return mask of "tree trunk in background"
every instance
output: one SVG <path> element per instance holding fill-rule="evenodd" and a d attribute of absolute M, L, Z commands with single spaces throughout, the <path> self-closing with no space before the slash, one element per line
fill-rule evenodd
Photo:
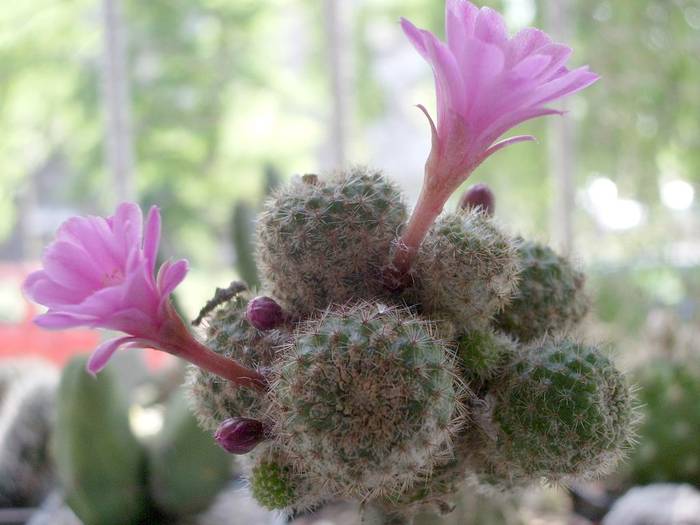
<path fill-rule="evenodd" d="M 112 181 L 114 198 L 119 202 L 135 199 L 135 193 L 133 167 L 134 163 L 130 111 L 129 81 L 127 67 L 125 29 L 121 9 L 121 0 L 102 0 L 103 46 L 102 81 L 102 95 L 105 123 L 105 152 Z"/>
<path fill-rule="evenodd" d="M 329 119 L 328 148 L 328 154 L 322 163 L 328 168 L 335 169 L 345 166 L 347 158 L 347 138 L 351 113 L 350 108 L 351 104 L 350 100 L 352 83 L 351 77 L 349 36 L 352 2 L 340 0 L 324 0 L 324 21 L 327 51 L 327 67 L 332 100 L 332 112 Z"/>
<path fill-rule="evenodd" d="M 575 128 L 570 116 L 561 117 L 549 117 L 548 140 L 548 164 L 552 186 L 551 235 L 554 246 L 564 255 L 570 255 L 574 248 L 574 229 L 573 225 L 575 201 L 575 176 L 576 172 L 575 159 Z M 570 42 L 573 31 L 572 25 L 571 0 L 558 0 L 554 2 L 547 2 L 544 6 L 548 31 L 556 41 Z M 565 101 L 562 105 L 563 110 L 567 109 Z"/>

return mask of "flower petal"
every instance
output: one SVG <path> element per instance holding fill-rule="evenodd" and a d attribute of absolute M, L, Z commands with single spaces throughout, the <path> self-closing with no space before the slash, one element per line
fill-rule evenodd
<path fill-rule="evenodd" d="M 508 35 L 505 23 L 500 13 L 488 7 L 484 7 L 479 10 L 474 31 L 474 36 L 483 42 L 497 46 L 504 51 L 508 48 Z"/>
<path fill-rule="evenodd" d="M 103 272 L 97 267 L 87 251 L 81 246 L 65 241 L 55 241 L 47 247 L 42 258 L 42 265 L 48 277 L 55 282 L 67 288 L 84 291 L 98 289 L 102 284 L 102 278 Z"/>
<path fill-rule="evenodd" d="M 485 147 L 489 147 L 493 142 L 510 129 L 526 121 L 544 116 L 555 115 L 562 115 L 563 111 L 547 108 L 529 108 L 517 111 L 504 115 L 483 130 L 479 138 L 479 142 Z"/>
<path fill-rule="evenodd" d="M 44 271 L 39 271 L 44 276 L 39 276 L 31 282 L 26 281 L 23 290 L 26 297 L 35 302 L 51 308 L 59 308 L 63 305 L 77 304 L 81 302 L 90 294 L 90 290 L 77 290 L 64 287 L 56 283 L 47 277 Z"/>
<path fill-rule="evenodd" d="M 479 164 L 483 163 L 486 159 L 498 151 L 507 147 L 514 144 L 529 141 L 536 141 L 536 137 L 529 135 L 522 135 L 518 136 L 515 136 L 498 142 L 490 147 L 481 155 L 479 160 Z"/>
<path fill-rule="evenodd" d="M 162 266 L 157 277 L 157 284 L 159 292 L 162 296 L 169 296 L 173 291 L 182 281 L 185 277 L 189 269 L 188 260 L 182 259 L 172 263 L 169 261 Z"/>
<path fill-rule="evenodd" d="M 155 205 L 150 208 L 147 218 L 143 238 L 143 248 L 150 273 L 154 273 L 160 239 L 161 231 L 161 218 L 159 208 Z"/>
<path fill-rule="evenodd" d="M 543 81 L 551 80 L 554 75 L 564 66 L 572 54 L 572 50 L 570 47 L 560 44 L 551 44 L 539 49 L 536 56 L 545 55 L 551 57 L 551 60 L 547 68 L 543 70 L 540 76 Z"/>
<path fill-rule="evenodd" d="M 125 202 L 119 205 L 112 219 L 112 231 L 120 249 L 120 256 L 121 260 L 127 260 L 130 254 L 134 248 L 140 249 L 142 242 L 142 235 L 143 219 L 140 207 L 134 203 L 130 202 Z"/>
<path fill-rule="evenodd" d="M 104 368 L 113 355 L 119 348 L 127 343 L 134 341 L 137 338 L 130 337 L 121 337 L 108 340 L 100 344 L 93 352 L 87 362 L 86 369 L 90 374 L 94 376 Z"/>
<path fill-rule="evenodd" d="M 461 43 L 466 39 L 474 36 L 474 29 L 476 24 L 476 20 L 480 10 L 470 2 L 466 0 L 447 0 L 445 14 L 446 38 L 449 47 L 454 52 L 461 47 Z"/>
<path fill-rule="evenodd" d="M 508 67 L 511 67 L 540 49 L 552 43 L 551 38 L 544 32 L 535 28 L 525 28 L 518 33 L 509 43 L 509 49 L 507 57 L 507 61 Z"/>
<path fill-rule="evenodd" d="M 54 330 L 77 327 L 80 326 L 93 326 L 95 321 L 94 316 L 59 312 L 49 312 L 35 317 L 34 323 L 42 328 Z"/>
<path fill-rule="evenodd" d="M 402 17 L 400 21 L 401 26 L 404 33 L 415 48 L 424 59 L 429 60 L 427 49 L 424 42 L 422 32 L 413 24 L 408 20 Z"/>
<path fill-rule="evenodd" d="M 596 74 L 589 71 L 587 66 L 585 66 L 572 71 L 565 75 L 549 82 L 540 87 L 525 103 L 530 106 L 541 106 L 553 101 L 581 90 L 596 82 L 600 77 Z"/>
<path fill-rule="evenodd" d="M 462 77 L 459 70 L 456 58 L 449 48 L 428 32 L 423 32 L 427 51 L 429 56 L 429 61 L 433 68 L 435 78 L 437 103 L 438 123 L 438 132 L 444 129 L 448 112 L 452 111 L 460 115 L 465 113 L 467 109 L 466 91 Z"/>

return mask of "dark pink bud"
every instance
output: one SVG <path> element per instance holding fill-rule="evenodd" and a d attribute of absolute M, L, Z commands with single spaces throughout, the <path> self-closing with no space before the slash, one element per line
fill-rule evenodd
<path fill-rule="evenodd" d="M 480 183 L 470 187 L 463 195 L 459 204 L 460 208 L 465 209 L 480 208 L 490 216 L 493 216 L 495 211 L 495 197 L 491 189 L 486 184 Z"/>
<path fill-rule="evenodd" d="M 226 419 L 218 428 L 214 436 L 217 443 L 226 451 L 233 454 L 246 454 L 255 448 L 259 443 L 265 439 L 264 427 L 262 422 L 253 419 L 240 417 Z"/>
<path fill-rule="evenodd" d="M 278 326 L 284 322 L 284 313 L 280 305 L 272 298 L 265 296 L 257 296 L 248 303 L 246 311 L 246 317 L 250 324 L 260 330 L 269 330 Z"/>

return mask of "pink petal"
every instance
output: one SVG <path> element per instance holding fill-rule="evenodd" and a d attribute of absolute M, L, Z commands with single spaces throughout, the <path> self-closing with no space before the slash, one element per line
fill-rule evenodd
<path fill-rule="evenodd" d="M 552 64 L 553 57 L 546 55 L 538 55 L 540 54 L 528 57 L 521 61 L 511 70 L 515 77 L 527 79 L 531 79 L 543 73 Z"/>
<path fill-rule="evenodd" d="M 518 33 L 510 42 L 507 62 L 509 67 L 511 67 L 530 55 L 534 53 L 543 47 L 552 43 L 551 38 L 544 32 L 538 29 L 532 28 L 525 28 Z"/>
<path fill-rule="evenodd" d="M 424 42 L 422 32 L 408 20 L 402 17 L 400 21 L 401 26 L 404 33 L 415 48 L 425 60 L 429 60 L 427 49 Z"/>
<path fill-rule="evenodd" d="M 64 305 L 77 304 L 83 301 L 91 292 L 88 290 L 78 290 L 66 288 L 58 284 L 46 277 L 42 279 L 38 279 L 32 282 L 30 286 L 25 285 L 24 293 L 30 299 L 35 302 L 52 308 L 56 308 Z"/>
<path fill-rule="evenodd" d="M 492 155 L 497 152 L 511 145 L 522 142 L 531 141 L 536 141 L 536 137 L 529 135 L 521 135 L 502 140 L 498 142 L 490 147 L 480 156 L 479 163 L 480 164 Z"/>
<path fill-rule="evenodd" d="M 137 308 L 125 308 L 125 309 L 112 312 L 109 316 L 98 321 L 99 327 L 122 332 L 135 336 L 155 338 L 162 321 Z"/>
<path fill-rule="evenodd" d="M 121 304 L 127 307 L 131 307 L 139 309 L 148 315 L 155 318 L 157 315 L 157 310 L 160 298 L 157 288 L 152 275 L 143 263 L 137 270 L 129 274 L 124 284 L 121 288 L 122 296 Z M 158 324 L 158 320 L 154 319 L 154 324 Z"/>
<path fill-rule="evenodd" d="M 543 81 L 549 80 L 566 64 L 572 53 L 572 49 L 567 46 L 559 44 L 550 44 L 540 49 L 535 56 L 544 55 L 551 57 L 551 60 L 548 67 L 542 71 L 541 76 Z"/>
<path fill-rule="evenodd" d="M 37 284 L 43 281 L 49 280 L 46 274 L 43 270 L 39 270 L 31 273 L 27 276 L 23 283 L 21 287 L 22 293 L 29 299 L 35 302 L 40 302 L 35 299 L 34 294 L 34 289 Z"/>
<path fill-rule="evenodd" d="M 484 42 L 497 46 L 504 51 L 508 48 L 508 35 L 505 23 L 500 13 L 488 7 L 484 7 L 479 10 L 474 31 L 474 37 Z"/>
<path fill-rule="evenodd" d="M 109 360 L 120 347 L 136 339 L 132 337 L 120 337 L 105 341 L 96 348 L 91 355 L 86 365 L 86 369 L 90 374 L 95 375 L 105 367 Z"/>
<path fill-rule="evenodd" d="M 472 122 L 480 115 L 479 106 L 486 97 L 496 76 L 502 72 L 504 64 L 504 55 L 500 48 L 494 45 L 474 39 L 469 39 L 463 43 L 463 48 L 458 57 L 459 65 L 464 74 L 467 110 L 463 115 L 469 117 Z"/>
<path fill-rule="evenodd" d="M 120 249 L 121 259 L 126 260 L 130 251 L 134 247 L 142 248 L 141 247 L 143 219 L 140 207 L 134 203 L 126 202 L 119 205 L 112 219 L 112 229 L 114 233 L 114 238 L 118 242 Z"/>
<path fill-rule="evenodd" d="M 157 280 L 157 285 L 161 296 L 169 296 L 174 290 L 182 281 L 185 277 L 189 269 L 188 260 L 182 259 L 173 263 L 167 262 L 160 269 Z"/>
<path fill-rule="evenodd" d="M 494 122 L 487 128 L 483 130 L 479 140 L 485 147 L 489 147 L 493 142 L 510 129 L 526 121 L 543 116 L 556 115 L 561 115 L 562 111 L 546 108 L 525 108 L 527 109 L 517 111 L 504 115 Z"/>
<path fill-rule="evenodd" d="M 55 241 L 46 249 L 42 258 L 42 264 L 47 275 L 50 279 L 67 288 L 78 290 L 93 290 L 101 286 L 102 274 L 101 270 L 95 265 L 94 261 L 86 250 L 79 246 L 70 242 L 60 241 Z"/>
<path fill-rule="evenodd" d="M 157 206 L 152 206 L 148 214 L 144 231 L 143 246 L 144 254 L 148 263 L 149 272 L 154 273 L 157 256 L 161 232 L 161 218 L 159 210 Z"/>
<path fill-rule="evenodd" d="M 95 320 L 93 316 L 67 313 L 57 313 L 49 312 L 35 317 L 34 322 L 36 325 L 46 329 L 60 329 L 71 328 L 81 326 L 93 326 Z"/>
<path fill-rule="evenodd" d="M 63 240 L 83 247 L 89 254 L 99 268 L 118 268 L 123 267 L 124 261 L 121 248 L 114 238 L 114 234 L 109 225 L 107 220 L 101 217 L 88 216 L 90 217 L 75 217 L 67 220 L 61 227 L 57 235 L 57 240 Z"/>
<path fill-rule="evenodd" d="M 470 2 L 463 0 L 448 0 L 446 4 L 445 16 L 446 38 L 449 47 L 454 53 L 465 39 L 473 37 L 477 17 L 479 13 L 479 9 Z"/>
<path fill-rule="evenodd" d="M 541 106 L 550 102 L 581 90 L 589 86 L 595 82 L 600 78 L 597 74 L 591 72 L 585 66 L 572 71 L 566 75 L 551 81 L 543 85 L 528 99 L 524 102 L 529 106 Z"/>
<path fill-rule="evenodd" d="M 432 66 L 435 78 L 438 115 L 438 130 L 444 123 L 445 115 L 448 109 L 461 113 L 465 110 L 464 87 L 456 59 L 449 48 L 428 31 L 420 30 L 413 25 L 409 20 L 401 19 L 402 29 L 418 51 Z"/>
<path fill-rule="evenodd" d="M 432 65 L 435 77 L 438 119 L 438 130 L 444 129 L 447 112 L 451 111 L 461 115 L 467 111 L 467 102 L 464 84 L 455 57 L 448 47 L 428 32 L 424 32 L 426 46 L 429 56 L 429 60 Z"/>

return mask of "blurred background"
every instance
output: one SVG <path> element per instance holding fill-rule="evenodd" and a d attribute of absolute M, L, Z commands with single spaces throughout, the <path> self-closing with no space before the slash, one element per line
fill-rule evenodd
<path fill-rule="evenodd" d="M 0 353 L 0 366 L 14 375 L 19 358 L 49 359 L 26 370 L 46 369 L 48 378 L 72 356 L 93 349 L 100 335 L 84 330 L 47 334 L 30 324 L 35 310 L 18 291 L 22 279 L 37 266 L 42 249 L 62 221 L 75 214 L 110 214 L 118 202 L 135 199 L 144 207 L 158 203 L 165 219 L 161 257 L 187 257 L 193 270 L 178 291 L 179 306 L 192 318 L 217 287 L 237 278 L 256 279 L 249 257 L 254 215 L 272 186 L 298 173 L 328 173 L 357 163 L 377 167 L 403 187 L 409 201 L 417 196 L 429 147 L 429 129 L 415 104 L 424 104 L 435 113 L 431 68 L 414 52 L 398 26 L 400 15 L 443 36 L 443 1 L 437 0 L 24 0 L 4 3 L 0 12 Z M 700 178 L 700 0 L 485 0 L 477 3 L 501 10 L 512 32 L 534 24 L 575 48 L 571 65 L 588 64 L 603 80 L 567 101 L 567 117 L 531 122 L 512 133 L 536 134 L 540 142 L 507 148 L 478 169 L 467 184 L 487 182 L 497 194 L 497 216 L 512 232 L 551 243 L 585 269 L 593 305 L 587 328 L 591 339 L 610 341 L 614 357 L 639 383 L 644 404 L 668 419 L 647 418 L 632 467 L 602 485 L 581 487 L 584 504 L 563 490 L 520 498 L 531 504 L 509 503 L 508 510 L 474 523 L 571 523 L 573 505 L 610 506 L 604 502 L 633 485 L 661 481 L 700 483 L 700 356 L 700 211 L 695 194 Z M 146 353 L 121 358 L 114 381 L 129 388 L 130 424 L 148 438 L 162 432 L 164 411 L 180 372 L 163 358 Z M 23 520 L 19 507 L 36 507 L 51 490 L 37 488 L 4 498 L 0 481 L 0 504 L 19 513 L 8 519 Z M 0 450 L 8 449 L 9 390 L 0 379 Z M 143 371 L 140 377 L 120 377 L 118 368 Z M 0 479 L 17 477 L 5 468 L 0 451 Z M 592 511 L 581 510 L 581 519 L 598 520 Z"/>

